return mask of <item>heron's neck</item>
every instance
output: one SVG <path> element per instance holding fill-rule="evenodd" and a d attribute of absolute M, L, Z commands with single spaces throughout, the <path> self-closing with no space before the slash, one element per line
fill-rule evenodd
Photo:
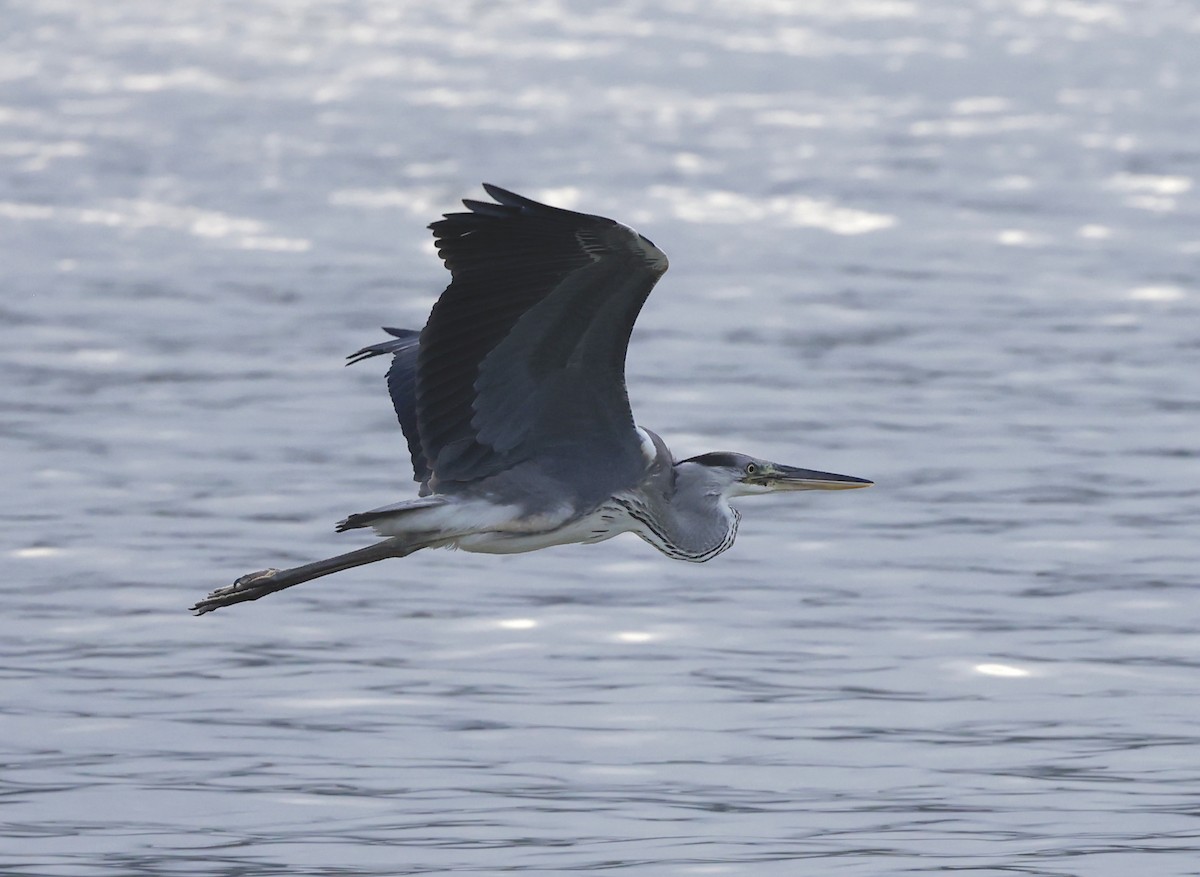
<path fill-rule="evenodd" d="M 683 476 L 677 470 L 675 476 L 659 490 L 652 489 L 644 491 L 638 496 L 630 514 L 639 525 L 637 531 L 640 536 L 671 557 L 696 562 L 705 562 L 731 546 L 736 535 L 740 515 L 720 492 L 715 492 L 700 479 Z"/>

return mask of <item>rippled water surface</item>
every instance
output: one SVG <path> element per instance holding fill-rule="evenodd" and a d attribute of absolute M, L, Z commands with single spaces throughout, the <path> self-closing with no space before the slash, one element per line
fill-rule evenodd
<path fill-rule="evenodd" d="M 1199 10 L 1172 0 L 880 0 L 626 3 L 207 2 L 13 0 L 0 27 L 0 431 L 5 612 L 0 617 L 0 871 L 6 875 L 537 874 L 741 875 L 888 874 L 1184 875 L 1200 873 L 1200 606 L 1197 597 L 1200 377 Z M 500 559 L 436 551 L 356 570 L 200 619 L 184 611 L 197 597 L 251 569 L 296 563 L 365 545 L 362 534 L 333 534 L 334 520 L 412 494 L 378 361 L 343 370 L 342 356 L 382 337 L 378 325 L 420 326 L 445 279 L 423 226 L 483 181 L 634 223 L 674 260 L 638 323 L 628 367 L 635 413 L 681 455 L 726 448 L 877 480 L 872 491 L 746 499 L 739 544 L 707 566 L 673 563 L 634 538 Z"/>

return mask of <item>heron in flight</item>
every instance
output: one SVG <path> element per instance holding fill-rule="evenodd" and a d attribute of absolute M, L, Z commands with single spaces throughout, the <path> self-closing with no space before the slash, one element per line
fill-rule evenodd
<path fill-rule="evenodd" d="M 532 551 L 560 544 L 599 542 L 631 531 L 673 559 L 708 562 L 733 544 L 741 517 L 730 501 L 742 496 L 780 491 L 858 489 L 873 483 L 860 478 L 788 466 L 733 452 L 712 452 L 677 461 L 659 436 L 635 424 L 626 392 L 624 366 L 631 330 L 647 297 L 668 266 L 667 256 L 645 237 L 613 220 L 552 207 L 485 183 L 495 203 L 465 200 L 466 212 L 449 213 L 431 225 L 439 254 L 453 277 L 421 330 L 385 329 L 393 338 L 352 353 L 350 363 L 391 354 L 386 383 L 411 456 L 419 497 L 348 516 L 336 530 L 371 528 L 383 539 L 367 547 L 297 567 L 253 572 L 214 592 L 191 608 L 198 614 L 261 597 L 336 572 L 433 547 L 502 554 Z"/>

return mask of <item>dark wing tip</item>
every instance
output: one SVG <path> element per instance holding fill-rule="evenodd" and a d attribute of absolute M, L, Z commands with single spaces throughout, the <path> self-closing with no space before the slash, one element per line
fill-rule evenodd
<path fill-rule="evenodd" d="M 572 236 L 575 230 L 589 226 L 595 229 L 616 227 L 620 224 L 609 218 L 576 212 L 544 204 L 490 183 L 483 183 L 483 187 L 496 203 L 471 199 L 462 199 L 467 211 L 450 212 L 428 226 L 433 231 L 439 254 L 448 268 L 455 269 L 451 264 L 454 259 L 451 250 L 467 238 L 471 238 L 470 249 L 482 252 L 481 246 L 483 239 L 509 254 L 519 245 L 522 237 L 532 240 L 547 233 L 563 236 L 564 249 L 574 250 L 578 244 Z M 507 238 L 501 245 L 496 234 Z"/>
<path fill-rule="evenodd" d="M 494 184 L 485 182 L 481 184 L 484 190 L 498 203 L 517 207 L 534 205 L 543 206 L 529 199 Z"/>
<path fill-rule="evenodd" d="M 548 212 L 573 214 L 573 212 L 541 203 L 498 186 L 484 182 L 482 187 L 497 203 L 506 207 L 518 209 L 523 212 Z M 469 204 L 478 202 L 463 202 Z"/>
<path fill-rule="evenodd" d="M 506 205 L 469 199 L 463 199 L 462 203 L 469 209 L 470 214 L 445 214 L 446 218 L 454 216 L 464 216 L 479 215 L 496 218 L 508 218 L 519 214 L 520 210 Z"/>
<path fill-rule="evenodd" d="M 576 220 L 583 219 L 608 225 L 616 225 L 616 221 L 606 217 L 578 212 L 545 204 L 490 183 L 481 183 L 483 188 L 497 203 L 482 202 L 464 198 L 463 202 L 471 211 L 489 216 L 508 217 L 519 215 L 538 216 L 546 218 L 572 218 Z"/>

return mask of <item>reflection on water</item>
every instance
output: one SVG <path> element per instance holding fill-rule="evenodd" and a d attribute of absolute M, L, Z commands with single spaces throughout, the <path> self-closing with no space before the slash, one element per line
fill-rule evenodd
<path fill-rule="evenodd" d="M 0 103 L 3 410 L 0 431 L 6 504 L 1 870 L 6 874 L 347 874 L 627 871 L 658 875 L 922 872 L 1120 875 L 1195 873 L 1197 617 L 1197 237 L 1194 15 L 1181 4 L 822 2 L 725 7 L 687 2 L 597 10 L 555 2 L 492 10 L 472 4 L 60 4 L 31 0 L 10 10 Z M 422 226 L 485 180 L 634 223 L 673 258 L 640 322 L 628 364 L 635 412 L 683 455 L 721 446 L 878 481 L 870 493 L 748 499 L 737 546 L 707 566 L 673 564 L 632 538 L 508 559 L 432 552 L 351 572 L 198 620 L 184 607 L 247 569 L 294 564 L 357 546 L 330 529 L 346 512 L 403 498 L 412 488 L 378 368 L 340 369 L 341 358 L 390 325 L 420 325 L 445 280 Z"/>

